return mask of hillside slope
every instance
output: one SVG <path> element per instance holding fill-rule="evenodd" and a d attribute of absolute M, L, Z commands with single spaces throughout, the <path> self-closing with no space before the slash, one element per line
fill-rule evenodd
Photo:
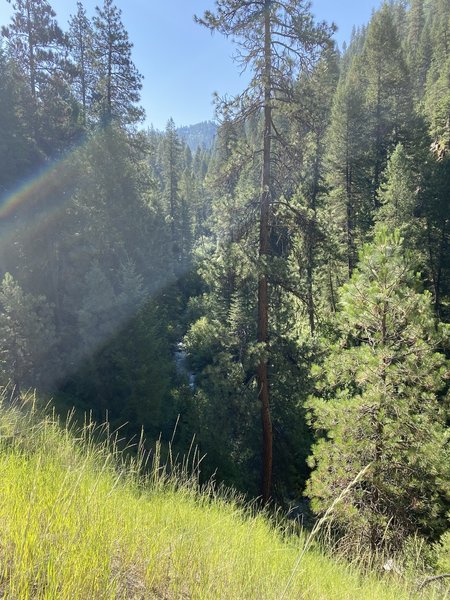
<path fill-rule="evenodd" d="M 200 495 L 193 484 L 168 481 L 155 468 L 145 480 L 138 473 L 140 465 L 129 460 L 127 467 L 111 443 L 109 450 L 94 443 L 92 425 L 77 433 L 62 428 L 52 416 L 38 418 L 31 407 L 20 410 L 3 406 L 0 411 L 0 565 L 0 597 L 19 599 L 147 599 L 151 598 L 246 599 L 329 599 L 400 600 L 410 597 L 401 585 L 387 585 L 376 579 L 363 579 L 355 572 L 326 558 L 317 551 L 306 552 L 288 585 L 303 543 L 298 537 L 289 537 L 274 527 L 261 515 L 256 516 L 210 493 Z"/>
<path fill-rule="evenodd" d="M 205 121 L 197 124 L 177 128 L 177 134 L 190 148 L 192 152 L 196 151 L 198 147 L 207 149 L 208 150 L 212 148 L 218 127 L 213 121 Z"/>

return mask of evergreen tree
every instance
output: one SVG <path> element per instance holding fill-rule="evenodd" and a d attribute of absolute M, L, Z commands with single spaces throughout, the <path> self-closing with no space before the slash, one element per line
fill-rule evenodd
<path fill-rule="evenodd" d="M 119 272 L 119 282 L 120 290 L 117 298 L 120 309 L 120 318 L 124 323 L 131 316 L 136 315 L 144 304 L 146 299 L 146 294 L 143 277 L 137 272 L 135 264 L 133 260 L 129 259 L 121 264 Z"/>
<path fill-rule="evenodd" d="M 444 527 L 449 463 L 445 408 L 439 398 L 448 366 L 444 356 L 436 351 L 440 340 L 436 330 L 429 294 L 416 291 L 417 279 L 397 229 L 392 235 L 384 228 L 378 227 L 372 244 L 364 246 L 358 267 L 341 291 L 341 308 L 337 320 L 339 335 L 324 363 L 317 371 L 319 395 L 309 402 L 314 427 L 321 437 L 313 448 L 311 466 L 315 468 L 306 490 L 314 510 L 320 513 L 328 508 L 364 468 L 369 468 L 355 485 L 351 487 L 334 509 L 334 518 L 341 533 L 352 542 L 367 544 L 374 550 L 384 546 L 397 549 L 408 536 L 419 532 L 435 537 Z"/>
<path fill-rule="evenodd" d="M 366 91 L 366 103 L 369 114 L 372 178 L 372 195 L 377 205 L 376 195 L 380 184 L 381 174 L 386 165 L 387 157 L 397 143 L 407 141 L 411 123 L 412 108 L 411 85 L 398 31 L 392 8 L 385 3 L 372 19 L 366 35 L 363 55 L 364 75 Z"/>
<path fill-rule="evenodd" d="M 450 8 L 446 0 L 434 0 L 430 9 L 431 15 L 429 19 L 429 30 L 431 50 L 431 57 L 426 79 L 426 89 L 424 107 L 427 120 L 430 126 L 430 132 L 434 145 L 434 149 L 439 158 L 443 158 L 450 148 L 450 95 L 449 91 L 450 71 L 450 37 L 448 32 L 450 27 Z"/>
<path fill-rule="evenodd" d="M 0 45 L 0 104 L 2 108 L 0 112 L 0 197 L 4 194 L 26 174 L 33 163 L 37 160 L 38 152 L 34 144 L 30 141 L 27 129 L 27 124 L 19 112 L 20 97 L 26 94 L 22 81 L 17 76 L 17 67 L 13 60 L 8 60 Z"/>
<path fill-rule="evenodd" d="M 418 43 L 416 59 L 417 65 L 414 67 L 410 67 L 410 71 L 414 78 L 413 80 L 416 92 L 420 99 L 422 99 L 424 95 L 426 87 L 427 75 L 431 65 L 432 60 L 433 46 L 431 36 L 431 28 L 429 20 L 427 20 Z"/>
<path fill-rule="evenodd" d="M 56 14 L 46 0 L 14 0 L 13 5 L 14 13 L 11 26 L 2 28 L 2 34 L 8 41 L 8 45 L 12 54 L 16 59 L 27 79 L 32 98 L 36 101 L 45 82 L 51 77 L 57 68 L 61 53 L 65 46 L 66 40 L 55 19 Z"/>
<path fill-rule="evenodd" d="M 278 103 L 288 100 L 292 96 L 293 78 L 298 68 L 313 63 L 319 49 L 327 44 L 329 32 L 324 23 L 316 27 L 309 11 L 309 4 L 288 0 L 276 3 L 271 0 L 255 0 L 242 4 L 236 0 L 217 0 L 215 13 L 206 11 L 203 19 L 196 19 L 211 30 L 233 37 L 240 48 L 241 64 L 251 67 L 254 75 L 248 88 L 236 101 L 224 107 L 226 113 L 230 112 L 242 121 L 262 110 L 263 115 L 262 152 L 259 231 L 259 261 L 261 270 L 258 277 L 258 316 L 257 339 L 262 351 L 257 370 L 258 392 L 261 408 L 262 430 L 262 471 L 261 494 L 263 502 L 267 502 L 271 492 L 273 449 L 273 437 L 270 407 L 268 344 L 269 340 L 269 297 L 267 264 L 270 253 L 270 227 L 274 187 L 274 180 L 272 168 L 273 154 L 272 142 L 273 132 L 273 115 Z"/>
<path fill-rule="evenodd" d="M 79 333 L 82 344 L 81 348 L 84 356 L 92 357 L 97 349 L 101 347 L 116 333 L 120 323 L 120 318 L 117 299 L 111 283 L 101 268 L 98 262 L 94 262 L 85 277 L 85 290 L 81 307 L 78 315 Z"/>
<path fill-rule="evenodd" d="M 390 228 L 400 230 L 405 239 L 405 244 L 411 249 L 419 249 L 418 237 L 419 233 L 417 216 L 419 207 L 418 197 L 420 177 L 415 171 L 413 161 L 407 154 L 402 144 L 398 144 L 390 158 L 385 173 L 386 182 L 381 187 L 379 198 L 381 205 L 377 218 Z"/>
<path fill-rule="evenodd" d="M 450 14 L 450 6 L 446 0 L 433 0 L 430 3 L 431 25 L 431 33 L 433 48 L 433 66 L 439 68 L 439 65 L 446 61 L 450 53 L 450 36 L 449 32 Z"/>
<path fill-rule="evenodd" d="M 166 329 L 167 325 L 163 309 L 155 302 L 145 302 L 128 313 L 128 318 L 122 322 L 115 335 L 95 357 L 95 388 L 98 394 L 98 407 L 107 409 L 111 422 L 117 426 L 124 427 L 128 437 L 139 435 L 143 429 L 149 445 L 159 437 L 169 441 L 173 433 L 177 415 L 175 404 L 171 392 L 174 379 L 174 368 Z M 136 297 L 136 290 L 140 294 L 139 290 L 129 288 L 121 293 Z"/>
<path fill-rule="evenodd" d="M 412 0 L 408 15 L 408 27 L 406 41 L 406 57 L 411 75 L 412 75 L 414 89 L 416 97 L 421 98 L 423 94 L 426 72 L 426 66 L 424 70 L 424 57 L 423 53 L 426 37 L 426 33 L 424 33 L 425 25 L 425 19 L 424 0 Z"/>
<path fill-rule="evenodd" d="M 93 31 L 91 23 L 86 14 L 85 9 L 81 2 L 77 2 L 77 11 L 75 15 L 71 16 L 69 23 L 69 40 L 70 48 L 76 71 L 74 86 L 77 100 L 81 103 L 82 111 L 82 121 L 84 126 L 86 126 L 88 113 L 92 100 L 92 96 L 95 77 L 92 64 L 93 58 Z"/>
<path fill-rule="evenodd" d="M 172 256 L 177 269 L 181 272 L 186 272 L 187 266 L 187 259 L 190 251 L 191 243 L 190 217 L 188 208 L 186 195 L 189 190 L 185 188 L 185 194 L 181 195 L 182 161 L 182 144 L 177 134 L 174 122 L 171 118 L 168 122 L 163 140 L 163 155 L 162 159 L 163 179 L 162 183 L 163 187 L 162 196 L 167 212 L 170 229 Z"/>
<path fill-rule="evenodd" d="M 367 119 L 364 104 L 364 89 L 359 74 L 362 67 L 360 58 L 355 58 L 346 76 L 341 77 L 333 102 L 330 128 L 327 135 L 327 182 L 331 189 L 325 212 L 329 230 L 333 227 L 340 226 L 335 233 L 339 246 L 345 248 L 344 255 L 350 277 L 356 264 L 358 246 L 365 233 L 369 229 L 371 218 L 371 208 L 368 204 L 370 175 L 368 167 L 366 142 L 368 135 Z"/>
<path fill-rule="evenodd" d="M 74 206 L 71 212 L 74 237 L 71 242 L 79 249 L 78 264 L 74 266 L 83 278 L 90 265 L 85 263 L 83 259 L 98 260 L 105 273 L 114 272 L 113 287 L 117 289 L 117 275 L 122 263 L 132 260 L 137 270 L 144 277 L 145 285 L 153 289 L 159 285 L 161 276 L 166 282 L 169 270 L 167 262 L 167 240 L 161 207 L 156 200 L 156 190 L 152 189 L 149 171 L 141 155 L 130 143 L 130 139 L 125 131 L 118 127 L 110 126 L 96 133 L 82 149 L 76 153 L 78 175 L 73 193 Z"/>
<path fill-rule="evenodd" d="M 435 539 L 443 530 L 448 493 L 447 362 L 435 349 L 448 350 L 441 334 L 450 308 L 449 0 L 388 0 L 367 25 L 354 29 L 350 46 L 341 57 L 327 40 L 329 28 L 313 24 L 308 0 L 220 0 L 199 22 L 235 39 L 241 66 L 252 72 L 248 86 L 236 99 L 216 99 L 220 124 L 212 151 L 205 147 L 217 130 L 213 124 L 177 129 L 171 119 L 165 132 L 137 132 L 141 78 L 131 60 L 132 46 L 113 0 L 103 0 L 92 22 L 79 1 L 70 22 L 69 47 L 47 0 L 11 0 L 13 15 L 0 50 L 0 176 L 0 279 L 7 273 L 0 287 L 0 384 L 52 392 L 58 407 L 73 406 L 124 427 L 126 438 L 145 428 L 147 438 L 170 439 L 177 413 L 180 456 L 185 454 L 194 433 L 204 458 L 202 472 L 252 495 L 285 503 L 303 494 L 314 428 L 307 429 L 305 400 L 314 390 L 310 365 L 323 359 L 309 408 L 317 437 L 310 464 L 316 468 L 307 487 L 315 510 L 322 514 L 369 462 L 368 470 L 335 507 L 337 534 L 373 548 L 397 548 L 415 531 Z"/>
<path fill-rule="evenodd" d="M 319 199 L 325 185 L 324 160 L 326 145 L 325 134 L 329 125 L 332 101 L 338 80 L 338 56 L 335 48 L 331 48 L 324 52 L 311 74 L 304 73 L 300 76 L 296 93 L 296 101 L 293 107 L 293 114 L 295 119 L 293 148 L 295 148 L 294 158 L 300 155 L 299 165 L 293 164 L 292 172 L 300 174 L 296 197 L 304 199 L 303 213 L 307 218 L 302 220 L 294 213 L 296 223 L 292 229 L 294 239 L 298 230 L 301 238 L 297 254 L 297 262 L 300 273 L 304 272 L 304 285 L 307 311 L 311 335 L 314 335 L 317 318 L 316 309 L 316 271 L 320 261 L 319 254 L 318 215 Z M 298 148 L 300 140 L 302 149 Z"/>
<path fill-rule="evenodd" d="M 239 261 L 238 273 L 231 273 L 232 259 L 228 256 L 213 256 L 215 275 L 209 265 L 208 278 L 215 290 L 203 299 L 208 306 L 206 313 L 191 326 L 184 340 L 189 356 L 189 364 L 195 374 L 196 387 L 193 400 L 196 430 L 201 451 L 207 453 L 205 476 L 211 475 L 216 471 L 219 479 L 244 491 L 250 490 L 253 495 L 258 495 L 258 472 L 255 468 L 258 461 L 258 437 L 254 423 L 258 409 L 252 401 L 254 392 L 255 344 L 255 323 L 254 304 L 248 302 L 249 293 L 255 294 L 254 282 L 248 271 L 249 264 L 236 243 L 226 251 Z M 233 291 L 226 289 L 226 279 L 230 277 L 228 284 L 233 286 Z M 229 293 L 230 297 L 224 297 L 221 292 Z M 217 422 L 222 423 L 219 431 Z"/>
<path fill-rule="evenodd" d="M 446 306 L 446 299 L 450 294 L 450 196 L 447 192 L 450 188 L 450 158 L 445 156 L 441 158 L 439 150 L 437 156 L 433 153 L 422 167 L 423 175 L 423 188 L 421 192 L 421 213 L 425 220 L 425 228 L 422 245 L 426 250 L 428 256 L 427 273 L 433 292 L 436 314 L 443 319 L 448 313 Z"/>
<path fill-rule="evenodd" d="M 444 158 L 447 153 L 450 152 L 450 52 L 448 58 L 440 65 L 439 69 L 440 73 L 436 74 L 436 69 L 430 70 L 426 88 L 425 105 L 426 112 L 430 125 L 430 133 L 434 143 L 434 148 L 439 158 Z"/>
<path fill-rule="evenodd" d="M 14 57 L 27 84 L 29 92 L 29 103 L 26 95 L 23 99 L 23 109 L 27 115 L 31 127 L 40 147 L 48 154 L 62 147 L 74 135 L 73 126 L 73 109 L 69 84 L 72 74 L 72 67 L 67 59 L 68 41 L 56 21 L 54 11 L 46 0 L 14 0 L 13 5 L 14 12 L 10 26 L 2 27 L 2 34 L 6 39 L 10 53 Z"/>
<path fill-rule="evenodd" d="M 132 43 L 128 40 L 128 35 L 121 20 L 121 12 L 113 2 L 113 0 L 104 0 L 102 7 L 96 7 L 96 15 L 93 20 L 94 45 L 93 50 L 93 62 L 96 75 L 96 84 L 93 93 L 93 110 L 100 120 L 105 123 L 115 121 L 125 126 L 133 125 L 142 120 L 144 114 L 143 109 L 137 106 L 140 100 L 140 94 L 142 77 L 137 70 L 131 58 Z"/>

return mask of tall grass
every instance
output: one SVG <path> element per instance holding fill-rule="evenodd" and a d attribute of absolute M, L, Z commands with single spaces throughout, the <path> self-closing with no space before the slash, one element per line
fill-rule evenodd
<path fill-rule="evenodd" d="M 330 599 L 399 600 L 410 598 L 406 584 L 399 581 L 383 581 L 375 576 L 363 576 L 356 570 L 325 557 L 313 544 L 303 553 L 306 538 L 290 535 L 280 527 L 273 526 L 264 515 L 243 507 L 231 498 L 225 499 L 211 488 L 200 493 L 193 479 L 186 476 L 187 467 L 176 474 L 168 475 L 155 456 L 143 475 L 145 456 L 140 451 L 133 460 L 117 450 L 117 434 L 107 435 L 107 427 L 101 432 L 106 441 L 98 443 L 98 430 L 88 421 L 82 429 L 73 428 L 69 421 L 62 426 L 51 412 L 43 416 L 35 410 L 32 398 L 25 407 L 8 407 L 4 402 L 0 410 L 0 597 L 19 600 L 38 599 L 70 600 L 179 598 L 212 599 L 274 599 L 283 598 L 320 600 Z"/>

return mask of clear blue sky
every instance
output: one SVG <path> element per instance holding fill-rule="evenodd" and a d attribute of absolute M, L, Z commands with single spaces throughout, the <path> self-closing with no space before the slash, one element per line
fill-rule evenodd
<path fill-rule="evenodd" d="M 244 86 L 240 79 L 238 67 L 232 62 L 233 45 L 219 35 L 213 35 L 193 22 L 193 14 L 201 15 L 205 9 L 212 8 L 215 4 L 213 0 L 116 0 L 117 6 L 122 9 L 122 20 L 134 45 L 133 59 L 140 72 L 144 75 L 142 102 L 147 114 L 147 124 L 163 129 L 170 116 L 177 125 L 186 125 L 213 118 L 212 94 L 216 91 L 221 95 L 238 93 Z M 335 22 L 338 27 L 336 38 L 340 44 L 349 40 L 352 27 L 367 23 L 374 7 L 378 7 L 381 0 L 312 0 L 312 11 L 318 19 Z M 66 29 L 69 15 L 75 12 L 76 0 L 50 0 L 62 28 Z M 6 0 L 0 0 L 0 26 L 8 23 L 12 10 Z M 103 0 L 84 0 L 84 4 L 89 15 L 93 15 L 95 6 Z"/>

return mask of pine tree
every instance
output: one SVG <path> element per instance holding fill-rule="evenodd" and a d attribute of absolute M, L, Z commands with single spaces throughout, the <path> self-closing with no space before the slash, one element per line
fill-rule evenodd
<path fill-rule="evenodd" d="M 439 397 L 448 367 L 445 357 L 436 351 L 440 338 L 436 331 L 429 293 L 416 291 L 418 281 L 399 232 L 389 233 L 385 227 L 377 227 L 374 242 L 363 247 L 358 267 L 341 291 L 341 302 L 337 322 L 339 329 L 338 337 L 322 367 L 317 369 L 319 395 L 309 402 L 314 427 L 319 436 L 310 462 L 314 470 L 307 489 L 314 511 L 322 514 L 364 468 L 369 467 L 361 479 L 348 490 L 333 511 L 337 527 L 351 543 L 369 545 L 374 551 L 382 546 L 397 549 L 408 536 L 419 532 L 433 536 L 439 533 L 444 525 L 449 462 L 445 426 L 447 416 Z"/>
<path fill-rule="evenodd" d="M 30 141 L 27 129 L 27 124 L 21 116 L 18 110 L 20 98 L 26 95 L 23 83 L 17 76 L 17 66 L 12 60 L 8 60 L 0 45 L 0 104 L 2 108 L 0 112 L 0 198 L 5 193 L 24 176 L 37 159 L 38 152 L 34 144 Z"/>
<path fill-rule="evenodd" d="M 425 78 L 423 60 L 423 44 L 421 47 L 421 40 L 425 41 L 424 35 L 425 21 L 424 0 L 412 0 L 408 15 L 408 27 L 406 41 L 406 58 L 408 62 L 409 69 L 412 76 L 415 94 L 420 99 L 423 93 L 423 89 Z"/>
<path fill-rule="evenodd" d="M 410 248 L 418 248 L 417 231 L 418 224 L 416 217 L 418 213 L 418 197 L 420 178 L 414 168 L 413 160 L 407 154 L 403 145 L 399 143 L 390 157 L 385 173 L 386 182 L 381 187 L 379 198 L 381 206 L 376 218 L 392 229 L 399 229 L 405 238 L 405 243 Z"/>
<path fill-rule="evenodd" d="M 146 286 L 157 287 L 162 279 L 166 282 L 171 269 L 167 264 L 167 238 L 162 207 L 158 205 L 156 190 L 152 188 L 149 170 L 136 148 L 131 148 L 129 135 L 120 127 L 111 126 L 98 132 L 75 154 L 77 174 L 73 191 L 73 207 L 70 233 L 72 246 L 79 249 L 78 264 L 72 264 L 72 252 L 68 258 L 80 281 L 91 266 L 84 261 L 97 259 L 106 273 L 114 272 L 113 288 L 118 289 L 117 277 L 122 263 L 132 260 L 137 270 L 144 278 Z"/>
<path fill-rule="evenodd" d="M 67 60 L 68 40 L 56 22 L 54 11 L 46 0 L 16 0 L 12 3 L 14 12 L 10 26 L 2 28 L 2 35 L 6 38 L 9 51 L 15 59 L 28 86 L 30 101 L 24 103 L 23 108 L 39 145 L 47 154 L 51 154 L 66 144 L 74 134 L 73 127 L 73 119 L 70 89 L 69 85 L 72 74 L 72 64 Z"/>
<path fill-rule="evenodd" d="M 162 156 L 163 187 L 162 196 L 166 209 L 170 226 L 171 246 L 173 260 L 179 270 L 181 269 L 186 257 L 183 240 L 184 221 L 183 200 L 180 193 L 182 150 L 181 142 L 177 134 L 175 124 L 172 118 L 168 120 L 163 141 Z"/>
<path fill-rule="evenodd" d="M 447 192 L 450 188 L 450 159 L 445 156 L 437 160 L 434 152 L 422 167 L 423 175 L 423 187 L 421 191 L 421 214 L 425 220 L 425 231 L 422 245 L 428 255 L 427 266 L 427 274 L 432 287 L 436 314 L 442 319 L 448 314 L 446 307 L 446 299 L 450 294 L 450 254 L 448 250 L 450 246 L 450 196 Z"/>
<path fill-rule="evenodd" d="M 425 92 L 427 78 L 428 72 L 432 63 L 433 47 L 430 18 L 427 17 L 419 39 L 415 41 L 416 46 L 414 51 L 411 55 L 408 48 L 407 53 L 408 64 L 416 97 L 416 102 L 422 100 Z M 414 64 L 411 66 L 411 60 L 414 60 Z"/>
<path fill-rule="evenodd" d="M 295 149 L 292 172 L 300 174 L 296 196 L 303 199 L 302 213 L 307 217 L 302 222 L 294 213 L 293 239 L 299 232 L 301 239 L 297 254 L 297 262 L 300 272 L 304 270 L 305 280 L 302 287 L 306 288 L 305 297 L 311 336 L 315 331 L 317 318 L 316 301 L 316 273 L 319 262 L 319 241 L 318 211 L 319 199 L 325 185 L 324 159 L 326 148 L 326 133 L 330 121 L 332 101 L 339 77 L 337 52 L 335 48 L 331 48 L 324 52 L 311 74 L 304 73 L 300 76 L 296 92 L 296 100 L 291 110 L 295 120 L 292 145 Z"/>
<path fill-rule="evenodd" d="M 110 0 L 105 0 L 102 7 L 96 7 L 96 15 L 93 20 L 94 37 L 93 62 L 97 80 L 93 95 L 93 109 L 102 123 L 108 123 L 114 121 L 125 126 L 133 125 L 142 120 L 144 115 L 143 109 L 137 106 L 140 100 L 140 94 L 142 77 L 136 68 L 131 58 L 132 43 L 128 40 L 128 35 L 121 20 L 121 10 Z"/>
<path fill-rule="evenodd" d="M 316 26 L 309 11 L 309 4 L 288 0 L 281 2 L 270 0 L 253 0 L 244 4 L 236 0 L 217 0 L 216 12 L 206 11 L 204 17 L 196 20 L 212 30 L 234 38 L 240 49 L 240 60 L 243 65 L 251 67 L 254 76 L 249 87 L 232 103 L 224 106 L 225 113 L 244 121 L 249 117 L 261 112 L 263 116 L 261 181 L 260 190 L 259 247 L 260 272 L 258 279 L 258 342 L 263 350 L 257 370 L 258 394 L 261 407 L 262 431 L 262 473 L 261 494 L 263 502 L 267 502 L 271 493 L 273 450 L 273 437 L 270 407 L 268 344 L 269 340 L 269 296 L 267 264 L 270 253 L 270 227 L 274 187 L 272 163 L 273 116 L 279 103 L 292 97 L 293 79 L 298 69 L 314 62 L 319 49 L 328 43 L 328 28 L 323 24 Z"/>
<path fill-rule="evenodd" d="M 215 469 L 220 480 L 243 490 L 250 490 L 252 494 L 258 495 L 258 475 L 255 471 L 254 464 L 259 453 L 259 445 L 254 420 L 257 416 L 257 408 L 253 400 L 254 389 L 253 378 L 256 356 L 256 350 L 254 345 L 255 329 L 254 305 L 248 302 L 250 290 L 255 294 L 255 284 L 248 272 L 248 263 L 236 243 L 226 252 L 232 256 L 216 255 L 209 260 L 215 264 L 209 267 L 209 281 L 215 284 L 213 289 L 204 300 L 207 305 L 206 315 L 199 318 L 193 323 L 184 339 L 190 366 L 195 374 L 196 388 L 193 399 L 197 437 L 202 452 L 207 452 L 206 475 L 212 475 Z M 227 283 L 233 285 L 234 290 L 228 298 L 223 296 Z M 241 273 L 231 273 L 234 261 L 238 261 L 237 268 Z M 229 275 L 233 281 L 227 282 Z M 217 428 L 218 421 L 222 426 Z"/>
<path fill-rule="evenodd" d="M 37 101 L 43 85 L 53 74 L 57 68 L 59 59 L 66 44 L 65 38 L 55 19 L 56 14 L 46 0 L 14 0 L 13 5 L 14 13 L 11 26 L 2 28 L 2 34 L 8 41 L 9 49 L 26 75 L 29 87 L 33 100 Z"/>
<path fill-rule="evenodd" d="M 385 167 L 388 155 L 399 142 L 407 142 L 410 129 L 412 111 L 412 101 L 410 80 L 392 7 L 385 3 L 380 10 L 374 16 L 369 26 L 365 41 L 363 56 L 363 71 L 365 80 L 366 96 L 366 103 L 370 116 L 370 142 L 372 177 L 372 195 L 375 205 L 377 205 L 376 195 L 381 181 L 381 174 Z"/>
<path fill-rule="evenodd" d="M 443 157 L 450 152 L 450 52 L 448 57 L 439 67 L 439 75 L 436 71 L 436 67 L 430 71 L 426 87 L 425 106 L 426 112 L 430 125 L 430 133 L 434 143 L 434 148 L 439 159 Z"/>
<path fill-rule="evenodd" d="M 431 50 L 431 56 L 430 63 L 426 78 L 426 86 L 424 108 L 425 115 L 430 126 L 430 133 L 433 140 L 434 150 L 440 159 L 448 153 L 450 146 L 450 94 L 449 90 L 450 76 L 450 37 L 448 32 L 450 27 L 450 8 L 446 0 L 434 0 L 431 9 L 429 31 Z"/>
<path fill-rule="evenodd" d="M 325 211 L 329 229 L 338 225 L 339 229 L 335 232 L 339 246 L 345 248 L 344 255 L 350 277 L 356 264 L 358 245 L 365 232 L 369 229 L 371 220 L 371 208 L 368 204 L 370 193 L 370 175 L 368 166 L 366 141 L 369 135 L 364 104 L 364 89 L 359 74 L 362 68 L 360 58 L 355 58 L 347 74 L 340 81 L 333 102 L 330 127 L 326 143 L 327 182 L 331 189 Z"/>
<path fill-rule="evenodd" d="M 432 0 L 430 8 L 431 20 L 431 34 L 433 46 L 433 62 L 435 67 L 439 68 L 439 65 L 446 61 L 450 53 L 450 35 L 449 31 L 450 15 L 450 7 L 447 0 Z"/>
<path fill-rule="evenodd" d="M 69 41 L 71 53 L 76 70 L 76 75 L 74 85 L 77 100 L 81 103 L 82 111 L 82 121 L 84 126 L 86 126 L 88 113 L 92 100 L 92 96 L 95 77 L 92 64 L 93 58 L 93 32 L 92 25 L 86 14 L 86 11 L 81 2 L 77 2 L 77 11 L 75 15 L 71 16 L 69 23 Z"/>

